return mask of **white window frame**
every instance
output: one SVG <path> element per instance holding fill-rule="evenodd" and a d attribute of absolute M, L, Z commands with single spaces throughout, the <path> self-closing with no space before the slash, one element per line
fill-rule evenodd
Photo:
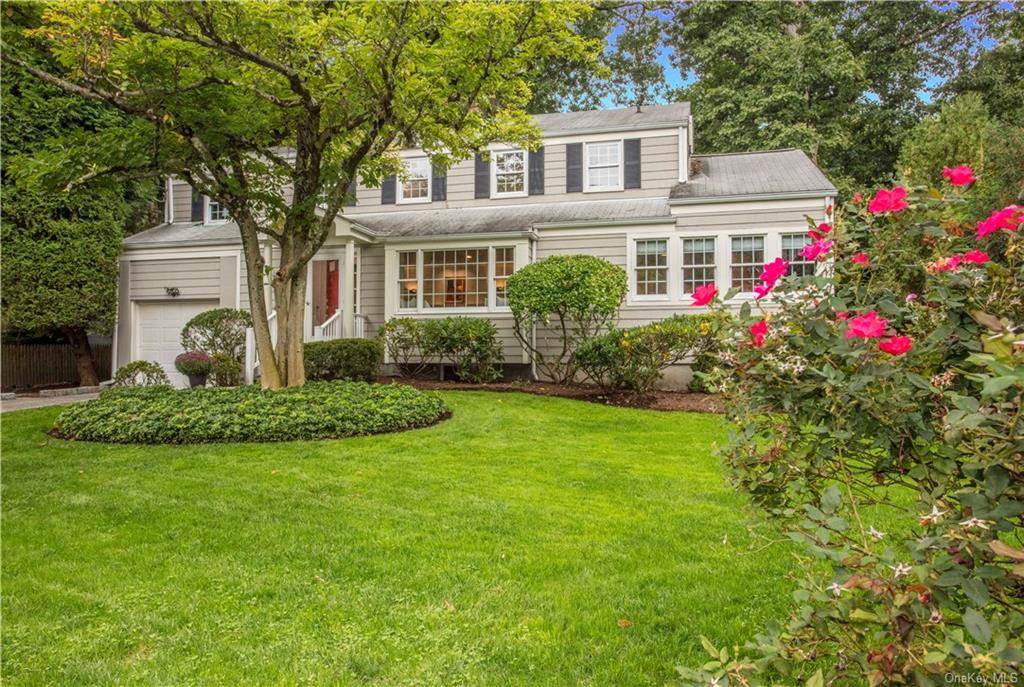
<path fill-rule="evenodd" d="M 663 235 L 659 236 L 635 236 L 631 238 L 630 265 L 630 291 L 633 301 L 639 302 L 658 301 L 671 301 L 673 292 L 672 285 L 671 257 L 672 241 L 670 236 Z M 663 268 L 658 267 L 652 268 L 648 267 L 640 268 L 637 263 L 638 252 L 637 247 L 638 242 L 649 242 L 652 241 L 665 241 L 665 256 L 666 262 Z M 639 269 L 665 269 L 665 294 L 639 294 L 637 288 L 637 273 Z"/>
<path fill-rule="evenodd" d="M 624 147 L 622 138 L 615 140 L 610 140 L 596 141 L 584 143 L 583 158 L 583 192 L 587 193 L 620 191 L 624 190 Z M 617 166 L 618 172 L 617 184 L 610 186 L 591 187 L 589 178 L 590 174 L 590 151 L 592 146 L 616 144 L 618 151 L 618 162 Z"/>
<path fill-rule="evenodd" d="M 203 195 L 203 202 L 204 224 L 223 224 L 230 221 L 230 215 L 222 219 L 213 219 L 211 209 L 211 202 L 216 203 L 220 209 L 222 205 L 217 201 L 211 201 L 210 197 Z"/>
<path fill-rule="evenodd" d="M 521 148 L 511 148 L 509 149 L 495 150 L 490 152 L 491 157 L 490 164 L 490 180 L 491 198 L 500 198 L 523 197 L 528 196 L 529 190 L 529 151 Z M 497 156 L 510 153 L 523 153 L 523 187 L 522 191 L 503 192 L 497 192 Z"/>
<path fill-rule="evenodd" d="M 720 254 L 717 237 L 713 235 L 702 234 L 704 235 L 687 235 L 679 237 L 678 252 L 679 250 L 679 263 L 680 297 L 684 299 L 688 297 L 692 299 L 693 291 L 687 291 L 686 287 L 685 270 L 688 268 L 705 268 L 709 265 L 686 265 L 683 259 L 684 255 L 684 247 L 685 241 L 711 241 L 712 246 L 713 260 L 710 266 L 713 273 L 713 277 L 711 283 L 717 287 L 720 278 L 719 259 Z"/>
<path fill-rule="evenodd" d="M 409 171 L 409 164 L 413 162 L 424 162 L 426 165 L 426 173 L 425 177 L 427 182 L 426 195 L 421 198 L 406 198 L 404 195 L 404 181 L 400 176 L 396 177 L 396 204 L 407 204 L 430 203 L 432 198 L 432 183 L 433 171 L 429 157 L 412 157 L 403 159 L 407 171 Z"/>
<path fill-rule="evenodd" d="M 497 251 L 504 249 L 512 251 L 512 274 L 516 269 L 516 249 L 514 245 L 494 245 L 490 247 L 490 266 L 489 264 L 492 297 L 489 302 L 496 308 L 508 308 L 507 299 L 507 281 L 512 275 L 497 275 L 496 264 L 497 266 Z M 502 305 L 497 304 L 497 279 L 506 279 L 505 292 L 505 297 L 506 303 Z"/>
<path fill-rule="evenodd" d="M 495 290 L 495 250 L 499 248 L 513 248 L 513 273 L 524 265 L 520 247 L 514 243 L 479 244 L 470 242 L 468 243 L 423 246 L 413 247 L 395 246 L 393 259 L 394 269 L 393 288 L 395 289 L 394 306 L 394 315 L 430 314 L 441 316 L 448 314 L 497 313 L 511 313 L 509 306 L 495 306 L 496 297 Z M 434 251 L 462 251 L 487 249 L 488 286 L 486 306 L 432 307 L 425 307 L 423 282 L 424 272 L 424 253 Z M 410 308 L 401 306 L 401 298 L 399 270 L 399 254 L 416 252 L 416 307 Z"/>
<path fill-rule="evenodd" d="M 801 237 L 803 241 L 804 246 L 813 244 L 806 232 L 779 232 L 779 238 L 780 248 L 779 255 L 785 259 L 783 252 L 785 249 L 784 242 L 787 237 Z M 817 260 L 806 260 L 798 251 L 790 261 L 791 267 L 798 264 L 810 266 L 812 275 L 817 273 Z"/>
<path fill-rule="evenodd" d="M 771 262 L 777 257 L 781 255 L 779 232 L 769 232 L 762 230 L 748 232 L 727 234 L 726 239 L 727 252 L 724 257 L 728 257 L 724 279 L 727 289 L 734 289 L 732 273 L 734 265 L 732 261 L 732 243 L 734 238 L 762 238 L 762 259 L 759 265 L 762 270 L 764 265 Z M 748 291 L 739 291 L 736 296 L 749 298 L 754 296 L 754 290 Z M 738 263 L 737 266 L 746 266 L 754 265 L 758 263 Z M 753 278 L 755 285 L 759 282 L 758 278 L 759 270 Z"/>

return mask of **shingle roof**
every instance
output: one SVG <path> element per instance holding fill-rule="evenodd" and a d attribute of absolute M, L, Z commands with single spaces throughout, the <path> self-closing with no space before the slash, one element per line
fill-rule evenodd
<path fill-rule="evenodd" d="M 413 236 L 438 236 L 464 234 L 519 232 L 529 231 L 537 224 L 565 223 L 589 221 L 598 222 L 662 218 L 672 217 L 665 198 L 647 198 L 645 199 L 597 200 L 576 202 L 546 203 L 497 207 L 482 207 L 403 211 L 358 214 L 346 218 L 376 235 L 391 238 Z"/>
<path fill-rule="evenodd" d="M 196 245 L 210 244 L 241 243 L 239 229 L 236 223 L 230 222 L 215 224 L 185 223 L 162 224 L 124 238 L 123 244 L 128 247 L 139 247 L 154 244 L 171 244 L 181 242 Z"/>
<path fill-rule="evenodd" d="M 820 170 L 803 151 L 794 149 L 761 152 L 693 156 L 700 161 L 701 168 L 699 173 L 690 177 L 686 183 L 678 183 L 670 192 L 670 200 L 692 200 L 697 202 L 703 199 L 719 197 L 767 195 L 809 192 L 836 193 L 836 189 Z"/>
<path fill-rule="evenodd" d="M 644 105 L 638 113 L 634 107 L 574 112 L 543 114 L 535 115 L 534 119 L 544 135 L 549 136 L 561 133 L 584 133 L 588 131 L 600 131 L 642 129 L 656 128 L 660 126 L 676 126 L 687 123 L 690 113 L 690 102 L 680 102 L 663 105 Z"/>

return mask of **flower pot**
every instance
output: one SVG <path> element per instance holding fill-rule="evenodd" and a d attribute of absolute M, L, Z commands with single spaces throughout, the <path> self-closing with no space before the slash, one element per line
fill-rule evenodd
<path fill-rule="evenodd" d="M 207 380 L 207 375 L 203 374 L 189 374 L 188 377 L 191 388 L 200 387 L 205 387 Z"/>

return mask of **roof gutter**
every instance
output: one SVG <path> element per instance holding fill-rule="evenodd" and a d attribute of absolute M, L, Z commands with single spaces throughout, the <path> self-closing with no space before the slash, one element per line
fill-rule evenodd
<path fill-rule="evenodd" d="M 203 246 L 229 246 L 233 247 L 241 245 L 241 238 L 237 240 L 231 239 L 199 239 L 167 241 L 135 242 L 133 243 L 123 242 L 122 246 L 125 252 L 131 251 L 146 250 L 156 248 L 169 248 Z"/>
<path fill-rule="evenodd" d="M 539 222 L 533 224 L 534 228 L 541 229 L 581 228 L 644 225 L 675 224 L 676 220 L 675 216 L 663 216 L 659 217 L 628 218 L 608 220 L 580 220 L 556 222 Z"/>
<path fill-rule="evenodd" d="M 496 239 L 514 237 L 538 238 L 536 232 L 528 230 L 520 231 L 475 233 L 460 233 L 442 234 L 397 236 L 393 237 L 385 236 L 379 237 L 382 242 L 389 243 L 414 243 L 434 241 L 460 240 L 471 239 Z"/>
<path fill-rule="evenodd" d="M 810 191 L 775 193 L 749 194 L 721 196 L 705 196 L 690 198 L 671 198 L 667 201 L 669 205 L 695 205 L 734 202 L 765 200 L 808 199 L 820 198 L 836 194 L 837 190 L 833 188 Z"/>

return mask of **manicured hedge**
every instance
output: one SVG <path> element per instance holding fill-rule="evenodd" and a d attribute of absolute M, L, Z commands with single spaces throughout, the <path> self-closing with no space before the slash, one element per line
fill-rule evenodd
<path fill-rule="evenodd" d="M 165 387 L 133 387 L 108 389 L 96 400 L 70 406 L 59 415 L 55 425 L 56 435 L 70 439 L 113 443 L 172 444 L 228 442 L 266 442 L 334 438 L 390 432 L 426 426 L 446 417 L 450 411 L 438 396 L 403 385 L 381 385 L 358 382 L 309 382 L 305 386 L 277 391 L 264 391 L 257 387 L 176 389 Z"/>
<path fill-rule="evenodd" d="M 304 353 L 306 377 L 310 380 L 350 380 L 371 382 L 376 379 L 383 357 L 383 345 L 378 339 L 363 339 L 350 338 L 304 344 Z"/>

